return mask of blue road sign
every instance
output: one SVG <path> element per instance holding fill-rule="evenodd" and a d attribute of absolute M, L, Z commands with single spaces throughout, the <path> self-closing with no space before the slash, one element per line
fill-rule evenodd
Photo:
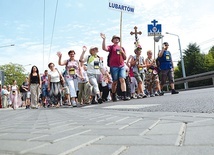
<path fill-rule="evenodd" d="M 148 36 L 151 36 L 158 35 L 156 36 L 161 35 L 162 30 L 161 29 L 161 24 L 155 24 L 159 22 L 158 21 L 154 20 L 150 22 L 154 24 L 148 24 Z"/>

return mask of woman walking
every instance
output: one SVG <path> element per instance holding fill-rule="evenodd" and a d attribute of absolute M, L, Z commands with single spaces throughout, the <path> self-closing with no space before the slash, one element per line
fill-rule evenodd
<path fill-rule="evenodd" d="M 64 78 L 63 78 L 61 73 L 56 69 L 54 63 L 49 63 L 48 66 L 51 71 L 49 72 L 48 77 L 48 90 L 49 92 L 50 104 L 54 105 L 57 109 L 60 105 L 61 97 L 61 87 L 60 78 L 63 82 L 64 80 Z"/>
<path fill-rule="evenodd" d="M 62 54 L 61 52 L 57 52 L 58 58 L 59 56 L 58 64 L 61 66 L 65 66 L 66 71 L 65 76 L 65 80 L 67 85 L 68 85 L 70 93 L 71 101 L 72 106 L 75 107 L 77 106 L 75 99 L 77 96 L 78 85 L 78 81 L 77 77 L 83 78 L 82 77 L 80 69 L 80 65 L 78 60 L 75 60 L 75 51 L 73 50 L 71 50 L 68 52 L 69 58 L 70 59 L 62 61 L 61 58 L 62 58 Z"/>
<path fill-rule="evenodd" d="M 41 82 L 38 68 L 36 66 L 32 66 L 30 75 L 29 76 L 29 85 L 31 96 L 31 108 L 34 109 L 38 109 L 39 102 L 40 90 L 41 86 Z"/>
<path fill-rule="evenodd" d="M 19 90 L 17 84 L 16 80 L 13 80 L 13 84 L 11 85 L 11 89 L 10 98 L 12 102 L 12 107 L 14 110 L 18 108 L 20 105 L 21 107 L 21 98 Z"/>

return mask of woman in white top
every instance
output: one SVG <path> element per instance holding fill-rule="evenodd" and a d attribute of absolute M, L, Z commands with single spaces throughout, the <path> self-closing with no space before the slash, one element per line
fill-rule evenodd
<path fill-rule="evenodd" d="M 60 72 L 56 69 L 54 64 L 50 62 L 48 66 L 51 71 L 48 74 L 48 87 L 50 102 L 50 104 L 53 104 L 54 106 L 58 107 L 60 106 L 61 94 L 61 87 L 60 78 L 63 78 Z"/>
<path fill-rule="evenodd" d="M 10 98 L 12 103 L 12 107 L 14 110 L 20 106 L 21 106 L 21 98 L 19 90 L 17 84 L 16 80 L 13 80 L 13 85 L 11 85 L 11 89 Z"/>
<path fill-rule="evenodd" d="M 96 47 L 91 47 L 89 51 L 90 55 L 88 55 L 84 56 L 86 51 L 86 47 L 84 45 L 83 47 L 83 51 L 80 57 L 80 59 L 79 61 L 83 63 L 87 63 L 87 74 L 89 79 L 89 83 L 93 86 L 92 93 L 92 100 L 91 104 L 97 104 L 97 100 L 100 105 L 103 101 L 100 95 L 100 91 L 99 88 L 98 83 L 101 83 L 100 77 L 102 72 L 103 75 L 107 75 L 109 73 L 103 69 L 103 64 L 100 58 L 97 54 L 98 52 L 98 48 Z"/>

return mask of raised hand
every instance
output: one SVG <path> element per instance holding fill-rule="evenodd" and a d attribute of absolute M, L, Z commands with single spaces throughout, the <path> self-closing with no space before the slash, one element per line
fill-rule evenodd
<path fill-rule="evenodd" d="M 106 38 L 105 34 L 101 33 L 100 34 L 101 38 L 104 39 Z"/>
<path fill-rule="evenodd" d="M 86 52 L 87 48 L 88 47 L 84 46 L 82 48 L 83 52 Z"/>
<path fill-rule="evenodd" d="M 62 53 L 59 51 L 58 50 L 57 55 L 58 57 L 62 57 Z"/>

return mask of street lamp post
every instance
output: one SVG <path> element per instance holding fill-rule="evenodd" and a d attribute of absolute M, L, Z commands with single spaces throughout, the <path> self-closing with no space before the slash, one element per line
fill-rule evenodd
<path fill-rule="evenodd" d="M 154 37 L 154 41 L 157 42 L 159 42 L 160 38 L 161 40 L 161 47 L 163 44 L 163 39 L 164 35 L 160 35 L 156 37 Z M 159 50 L 160 50 L 160 49 L 159 48 Z M 158 50 L 158 52 L 159 52 L 159 51 Z"/>
<path fill-rule="evenodd" d="M 173 34 L 173 33 L 166 32 L 166 34 L 173 35 L 178 37 L 178 41 L 180 53 L 180 55 L 182 70 L 183 78 L 185 79 L 186 78 L 186 74 L 185 70 L 184 61 L 183 59 L 181 47 L 180 38 L 177 34 Z M 188 87 L 187 82 L 184 82 L 184 88 L 187 89 Z"/>

